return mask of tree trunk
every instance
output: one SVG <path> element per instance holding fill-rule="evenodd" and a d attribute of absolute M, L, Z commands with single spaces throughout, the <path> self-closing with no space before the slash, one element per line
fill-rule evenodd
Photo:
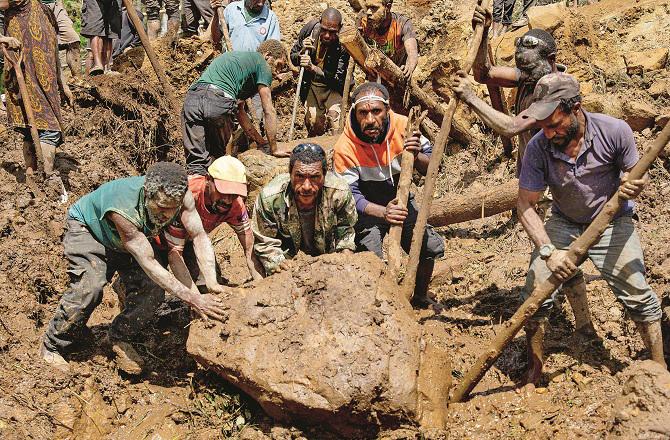
<path fill-rule="evenodd" d="M 518 179 L 514 179 L 501 185 L 494 186 L 476 194 L 453 195 L 449 194 L 433 201 L 428 221 L 433 226 L 444 226 L 491 216 L 510 210 L 515 207 L 518 194 Z"/>

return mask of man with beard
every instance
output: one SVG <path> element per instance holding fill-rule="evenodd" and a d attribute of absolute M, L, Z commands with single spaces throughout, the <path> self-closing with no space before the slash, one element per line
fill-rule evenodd
<path fill-rule="evenodd" d="M 193 196 L 196 208 L 206 233 L 210 233 L 224 223 L 228 224 L 236 234 L 243 250 L 248 270 L 253 279 L 262 278 L 256 267 L 256 262 L 253 256 L 253 235 L 245 202 L 247 195 L 246 167 L 237 159 L 231 156 L 224 156 L 215 160 L 207 169 L 208 175 L 189 175 L 188 183 L 189 189 Z M 168 259 L 173 273 L 183 284 L 199 291 L 206 290 L 206 283 L 198 266 L 192 239 L 178 215 L 156 240 L 160 246 L 168 251 Z"/>
<path fill-rule="evenodd" d="M 358 17 L 357 27 L 367 43 L 379 49 L 401 68 L 406 79 L 410 78 L 418 63 L 418 46 L 415 31 L 411 22 L 408 17 L 391 11 L 393 0 L 364 0 L 364 12 Z"/>
<path fill-rule="evenodd" d="M 254 234 L 254 253 L 263 266 L 267 276 L 288 268 L 286 257 L 293 257 L 300 251 L 312 256 L 337 252 L 351 252 L 355 251 L 354 228 L 357 218 L 355 202 L 346 182 L 327 170 L 327 161 L 325 152 L 319 145 L 306 143 L 296 146 L 291 154 L 289 164 L 289 173 L 279 175 L 264 187 L 256 200 L 252 221 L 252 227 Z"/>
<path fill-rule="evenodd" d="M 188 174 L 206 175 L 208 166 L 217 158 L 225 154 L 225 147 L 233 130 L 233 120 L 235 116 L 249 139 L 263 149 L 269 149 L 271 153 L 277 156 L 288 156 L 277 150 L 277 124 L 276 113 L 272 100 L 271 87 L 272 81 L 288 63 L 286 50 L 278 40 L 268 40 L 261 44 L 256 52 L 226 52 L 214 59 L 201 76 L 188 90 L 184 102 L 182 113 L 182 129 Z M 262 108 L 264 115 L 267 141 L 257 132 L 244 109 L 244 100 L 256 94 L 260 95 Z"/>
<path fill-rule="evenodd" d="M 491 22 L 490 13 L 480 6 L 476 6 L 473 22 L 473 26 L 479 23 L 484 23 L 484 35 L 473 67 L 474 79 L 480 83 L 503 87 L 516 87 L 517 91 L 514 109 L 515 116 L 510 116 L 496 110 L 477 96 L 471 87 L 466 72 L 460 70 L 452 77 L 451 86 L 459 98 L 473 109 L 486 125 L 499 135 L 509 137 L 519 135 L 519 146 L 517 156 L 517 177 L 520 173 L 523 156 L 527 143 L 539 129 L 534 118 L 523 118 L 519 115 L 532 104 L 533 89 L 541 77 L 553 72 L 564 71 L 566 67 L 556 64 L 556 44 L 554 38 L 546 31 L 534 28 L 515 40 L 515 57 L 516 67 L 492 66 L 488 58 L 488 33 Z"/>
<path fill-rule="evenodd" d="M 212 292 L 223 292 L 225 288 L 216 281 L 214 251 L 196 210 L 193 197 L 188 190 L 186 173 L 182 166 L 174 163 L 160 162 L 148 168 L 146 175 L 119 179 L 106 183 L 77 201 L 68 211 L 66 232 L 63 242 L 71 282 L 70 287 L 63 295 L 40 346 L 40 356 L 48 363 L 61 370 L 70 368 L 63 356 L 88 329 L 85 325 L 93 311 L 102 301 L 104 287 L 118 271 L 121 288 L 120 295 L 121 311 L 110 324 L 107 339 L 116 357 L 117 366 L 131 375 L 142 372 L 143 361 L 130 342 L 151 320 L 155 311 L 163 301 L 166 291 L 190 305 L 201 316 L 222 319 L 224 311 L 221 301 L 214 296 L 198 294 L 187 287 L 165 269 L 165 253 L 156 252 L 148 238 L 156 236 L 181 212 L 180 221 L 193 239 L 194 247 L 208 290 Z"/>
<path fill-rule="evenodd" d="M 322 14 L 320 19 L 314 19 L 308 22 L 301 30 L 291 51 L 290 58 L 294 65 L 303 67 L 305 71 L 300 90 L 300 100 L 305 103 L 305 123 L 309 136 L 319 136 L 324 134 L 328 129 L 336 127 L 340 119 L 342 95 L 349 59 L 349 55 L 339 42 L 338 34 L 342 26 L 342 15 L 337 9 L 327 8 Z"/>
<path fill-rule="evenodd" d="M 261 43 L 270 39 L 281 40 L 281 36 L 278 18 L 265 0 L 238 0 L 227 5 L 224 10 L 224 18 L 229 31 L 233 51 L 255 51 Z M 212 29 L 212 39 L 215 47 L 222 38 L 222 31 L 218 23 L 218 9 L 222 4 L 222 0 L 212 0 L 211 4 L 214 9 L 214 14 Z"/>
<path fill-rule="evenodd" d="M 356 226 L 356 243 L 358 251 L 372 251 L 383 259 L 382 242 L 391 225 L 402 225 L 402 248 L 409 253 L 414 226 L 417 218 L 418 209 L 411 193 L 407 208 L 399 208 L 396 193 L 401 169 L 400 165 L 402 152 L 408 149 L 415 157 L 414 167 L 419 173 L 425 175 L 432 151 L 430 142 L 418 132 L 404 139 L 407 122 L 407 117 L 394 113 L 390 108 L 388 90 L 382 84 L 369 82 L 358 87 L 353 94 L 354 101 L 346 128 L 334 146 L 334 171 L 348 182 L 353 194 L 359 216 Z M 429 302 L 427 294 L 435 259 L 444 255 L 444 243 L 442 238 L 428 225 L 424 234 L 413 302 L 418 305 L 425 305 Z"/>
<path fill-rule="evenodd" d="M 574 77 L 561 73 L 553 73 L 543 77 L 536 86 L 533 97 L 535 102 L 519 116 L 535 120 L 542 131 L 533 137 L 527 147 L 521 171 L 517 207 L 520 220 L 535 246 L 522 296 L 524 300 L 531 294 L 535 287 L 553 274 L 560 282 L 567 283 L 572 277 L 581 275 L 581 271 L 566 257 L 568 248 L 603 208 L 609 198 L 616 195 L 626 200 L 620 211 L 596 244 L 589 249 L 588 255 L 635 323 L 653 360 L 665 366 L 660 323 L 661 308 L 657 297 L 645 280 L 645 268 L 640 241 L 633 224 L 633 199 L 639 195 L 649 178 L 628 181 L 627 174 L 639 159 L 632 130 L 625 122 L 606 115 L 587 112 L 582 108 L 579 84 Z M 543 359 L 543 338 L 547 322 L 547 315 L 552 306 L 552 299 L 548 299 L 525 326 L 528 349 L 528 367 L 527 382 L 536 384 L 540 381 Z M 534 208 L 547 186 L 553 194 L 552 216 L 544 224 Z"/>

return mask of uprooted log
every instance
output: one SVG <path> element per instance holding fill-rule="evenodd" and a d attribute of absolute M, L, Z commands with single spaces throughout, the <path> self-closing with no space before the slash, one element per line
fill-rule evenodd
<path fill-rule="evenodd" d="M 513 209 L 516 204 L 518 193 L 518 179 L 513 179 L 503 184 L 491 187 L 475 194 L 455 195 L 448 194 L 433 201 L 427 222 L 433 226 L 444 226 L 491 216 Z"/>
<path fill-rule="evenodd" d="M 394 87 L 404 90 L 407 85 L 401 69 L 396 65 L 385 55 L 377 49 L 370 48 L 358 31 L 355 27 L 344 27 L 340 33 L 340 41 L 355 62 L 368 74 L 379 75 Z M 412 79 L 409 83 L 411 100 L 410 105 L 419 105 L 428 111 L 428 117 L 437 124 L 441 124 L 445 111 L 441 104 L 426 92 Z M 466 124 L 460 121 L 454 121 L 453 139 L 467 146 L 474 140 Z"/>
<path fill-rule="evenodd" d="M 416 421 L 428 428 L 444 428 L 450 368 L 445 336 L 439 326 L 422 331 L 407 300 L 396 295 L 397 285 L 386 265 L 371 252 L 349 255 L 331 254 L 313 258 L 301 254 L 291 261 L 289 269 L 241 288 L 231 289 L 224 302 L 227 310 L 224 322 L 195 320 L 190 327 L 186 350 L 202 364 L 254 398 L 271 417 L 282 421 L 316 424 L 324 430 L 333 430 L 343 437 L 367 438 L 376 435 L 380 427 Z"/>
<path fill-rule="evenodd" d="M 485 350 L 481 354 L 456 388 L 451 397 L 451 402 L 459 402 L 466 398 L 497 359 L 505 348 L 529 319 L 534 315 L 542 303 L 560 286 L 561 282 L 552 274 L 548 279 L 537 286 L 532 293 L 507 322 L 501 328 Z M 590 247 L 598 240 L 620 209 L 624 201 L 617 191 L 587 228 L 569 247 L 566 257 L 575 265 L 580 265 L 584 260 Z M 661 132 L 651 146 L 629 173 L 629 180 L 642 179 L 659 154 L 670 141 L 670 123 Z"/>

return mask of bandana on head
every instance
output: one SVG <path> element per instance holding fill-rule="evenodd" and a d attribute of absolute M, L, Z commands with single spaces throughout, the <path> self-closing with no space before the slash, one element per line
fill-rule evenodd
<path fill-rule="evenodd" d="M 366 102 L 381 102 L 385 104 L 385 105 L 389 105 L 389 100 L 386 99 L 376 94 L 367 94 L 357 99 L 354 103 L 352 107 L 352 108 L 359 104 L 359 103 Z"/>

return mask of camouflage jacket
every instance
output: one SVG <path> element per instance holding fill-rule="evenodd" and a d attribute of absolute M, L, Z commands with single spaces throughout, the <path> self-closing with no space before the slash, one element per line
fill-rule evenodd
<path fill-rule="evenodd" d="M 287 255 L 292 257 L 301 249 L 302 237 L 299 213 L 294 201 L 289 174 L 281 174 L 266 185 L 257 197 L 252 218 L 252 229 L 254 233 L 254 253 L 262 263 L 268 275 L 274 272 Z M 354 226 L 357 220 L 357 214 L 354 200 L 348 184 L 343 180 L 330 172 L 327 172 L 324 185 L 317 203 L 314 230 L 314 246 L 320 254 L 336 252 L 346 249 L 355 251 L 355 237 Z"/>

